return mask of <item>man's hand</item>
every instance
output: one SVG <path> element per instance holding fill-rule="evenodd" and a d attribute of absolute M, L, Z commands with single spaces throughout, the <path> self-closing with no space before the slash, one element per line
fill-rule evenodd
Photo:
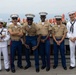
<path fill-rule="evenodd" d="M 2 35 L 1 38 L 5 38 L 5 35 Z"/>
<path fill-rule="evenodd" d="M 60 45 L 59 41 L 56 41 L 57 45 Z"/>
<path fill-rule="evenodd" d="M 61 40 L 57 42 L 59 42 L 60 45 L 62 41 Z"/>
<path fill-rule="evenodd" d="M 76 40 L 76 37 L 74 37 L 74 40 Z"/>
<path fill-rule="evenodd" d="M 1 40 L 0 40 L 1 43 L 3 41 Z"/>
<path fill-rule="evenodd" d="M 18 32 L 17 36 L 23 36 L 23 34 L 24 33 Z"/>
<path fill-rule="evenodd" d="M 41 38 L 41 42 L 44 43 L 46 41 L 42 39 Z"/>
<path fill-rule="evenodd" d="M 29 45 L 25 44 L 23 45 L 28 49 L 30 49 Z"/>
<path fill-rule="evenodd" d="M 37 46 L 35 46 L 31 48 L 33 49 L 31 50 L 35 50 L 37 47 Z"/>
<path fill-rule="evenodd" d="M 19 36 L 21 36 L 21 33 L 16 34 Z"/>
<path fill-rule="evenodd" d="M 74 43 L 75 42 L 75 38 L 70 38 L 70 40 Z"/>
<path fill-rule="evenodd" d="M 18 33 L 20 32 L 15 32 L 16 35 L 20 34 Z"/>

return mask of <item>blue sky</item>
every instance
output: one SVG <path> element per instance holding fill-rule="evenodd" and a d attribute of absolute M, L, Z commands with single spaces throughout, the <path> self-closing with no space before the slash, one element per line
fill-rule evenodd
<path fill-rule="evenodd" d="M 10 14 L 15 13 L 19 14 L 20 17 L 23 18 L 25 17 L 25 14 L 30 13 L 32 13 L 36 15 L 38 19 L 39 16 L 38 13 L 42 11 L 46 11 L 48 14 L 47 18 L 50 18 L 57 14 L 63 14 L 63 13 L 67 15 L 68 12 L 72 11 L 76 11 L 76 0 L 0 0 L 0 17 L 4 19 L 11 17 L 10 16 Z"/>

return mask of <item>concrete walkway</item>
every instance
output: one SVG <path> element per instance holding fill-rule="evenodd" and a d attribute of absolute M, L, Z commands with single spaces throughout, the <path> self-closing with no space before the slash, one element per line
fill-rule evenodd
<path fill-rule="evenodd" d="M 3 68 L 1 72 L 0 71 L 0 75 L 76 75 L 76 68 L 72 70 L 69 69 L 69 62 L 67 62 L 67 70 L 65 70 L 63 69 L 60 61 L 59 62 L 59 66 L 55 69 L 51 68 L 53 67 L 53 61 L 51 61 L 51 67 L 50 71 L 47 72 L 46 69 L 42 70 L 40 69 L 40 72 L 38 73 L 35 72 L 34 61 L 35 60 L 31 60 L 32 66 L 32 67 L 26 70 L 22 69 L 20 69 L 16 66 L 15 67 L 16 67 L 16 71 L 17 72 L 13 73 L 10 71 L 11 72 L 7 72 L 4 70 L 3 59 L 2 62 L 2 66 Z M 25 60 L 22 61 L 24 67 L 26 64 Z M 17 62 L 16 60 L 15 62 L 15 66 L 16 65 L 18 64 L 16 64 Z M 41 68 L 41 60 L 40 62 L 40 66 Z"/>

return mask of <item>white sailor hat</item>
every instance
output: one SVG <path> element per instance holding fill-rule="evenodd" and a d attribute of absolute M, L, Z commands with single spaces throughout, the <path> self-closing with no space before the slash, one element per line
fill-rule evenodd
<path fill-rule="evenodd" d="M 20 16 L 17 14 L 11 14 L 10 16 L 11 18 L 16 17 L 18 18 Z"/>
<path fill-rule="evenodd" d="M 45 12 L 41 12 L 38 14 L 42 15 L 46 15 L 45 16 L 49 13 Z"/>
<path fill-rule="evenodd" d="M 72 12 L 68 12 L 69 15 L 75 13 L 75 11 L 70 11 Z"/>
<path fill-rule="evenodd" d="M 56 15 L 55 18 L 57 19 L 61 19 L 63 17 L 60 15 Z"/>
<path fill-rule="evenodd" d="M 34 18 L 36 16 L 33 14 L 26 14 L 25 16 L 28 18 Z"/>
<path fill-rule="evenodd" d="M 0 23 L 1 21 L 3 24 L 4 20 L 2 19 L 0 19 Z"/>

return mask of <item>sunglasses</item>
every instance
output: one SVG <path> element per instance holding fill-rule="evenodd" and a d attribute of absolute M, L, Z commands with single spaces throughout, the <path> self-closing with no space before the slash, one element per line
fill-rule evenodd
<path fill-rule="evenodd" d="M 56 19 L 56 21 L 60 21 L 62 19 Z"/>
<path fill-rule="evenodd" d="M 71 14 L 68 16 L 73 16 L 75 14 Z"/>
<path fill-rule="evenodd" d="M 12 17 L 13 20 L 17 20 L 19 18 L 15 17 Z"/>
<path fill-rule="evenodd" d="M 33 21 L 33 19 L 27 19 L 27 21 Z"/>
<path fill-rule="evenodd" d="M 0 24 L 3 24 L 3 22 L 0 22 Z"/>

